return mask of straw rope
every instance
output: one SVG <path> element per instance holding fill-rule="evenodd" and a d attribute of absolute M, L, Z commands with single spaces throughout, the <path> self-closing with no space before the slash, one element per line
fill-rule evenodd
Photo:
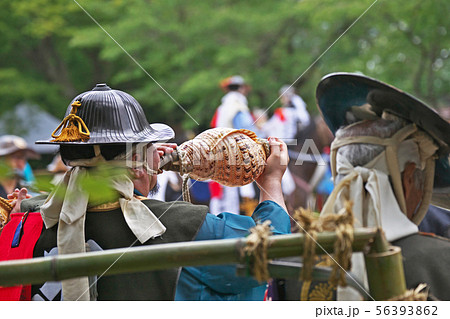
<path fill-rule="evenodd" d="M 320 232 L 320 224 L 318 221 L 317 217 L 314 217 L 312 211 L 301 208 L 295 211 L 293 217 L 296 222 L 300 225 L 299 230 L 300 232 L 304 232 L 308 236 L 305 236 L 303 258 L 303 268 L 300 277 L 301 281 L 310 281 L 312 278 L 312 271 L 314 266 L 315 256 L 315 243 L 317 236 L 317 232 Z"/>
<path fill-rule="evenodd" d="M 269 245 L 269 237 L 272 233 L 270 229 L 271 220 L 267 220 L 260 224 L 250 229 L 250 234 L 247 238 L 246 244 L 241 251 L 241 256 L 246 256 L 250 257 L 253 256 L 252 265 L 252 273 L 256 279 L 260 282 L 264 282 L 270 279 L 270 276 L 267 265 L 268 261 L 267 256 L 267 249 Z"/>
<path fill-rule="evenodd" d="M 352 208 L 353 204 L 351 201 L 347 201 L 344 206 L 338 214 L 334 214 L 317 217 L 315 217 L 311 211 L 301 208 L 295 212 L 293 217 L 301 227 L 299 227 L 299 231 L 308 234 L 305 237 L 303 259 L 303 268 L 300 277 L 302 281 L 312 280 L 312 273 L 315 262 L 315 244 L 318 232 L 329 231 L 336 232 L 337 239 L 334 245 L 334 253 L 333 257 L 335 262 L 332 263 L 332 271 L 330 277 L 330 283 L 334 285 L 346 286 L 345 272 L 351 268 L 352 245 L 353 239 L 353 215 Z"/>
<path fill-rule="evenodd" d="M 388 301 L 426 301 L 428 297 L 428 291 L 429 289 L 427 285 L 423 283 L 421 283 L 416 289 L 412 289 L 408 290 L 402 295 L 398 296 L 388 299 Z"/>

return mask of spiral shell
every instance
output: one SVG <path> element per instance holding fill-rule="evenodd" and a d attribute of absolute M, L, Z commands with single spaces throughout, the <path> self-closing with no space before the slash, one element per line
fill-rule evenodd
<path fill-rule="evenodd" d="M 192 178 L 201 181 L 210 179 L 218 182 L 223 185 L 230 186 L 242 186 L 250 183 L 261 175 L 264 169 L 268 152 L 268 147 L 262 140 L 258 139 L 254 132 L 244 129 L 216 128 L 207 130 L 197 136 L 192 140 L 186 142 L 180 145 L 177 149 L 180 160 L 180 174 L 188 174 Z"/>

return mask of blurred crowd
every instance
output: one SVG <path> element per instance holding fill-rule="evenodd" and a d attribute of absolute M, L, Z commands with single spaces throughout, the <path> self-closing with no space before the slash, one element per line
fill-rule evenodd
<path fill-rule="evenodd" d="M 288 145 L 298 137 L 299 132 L 306 129 L 313 121 L 302 98 L 296 93 L 293 86 L 285 85 L 280 88 L 278 101 L 282 105 L 273 111 L 256 107 L 249 108 L 247 97 L 251 90 L 251 86 L 239 75 L 235 75 L 226 78 L 219 83 L 224 94 L 210 124 L 211 128 L 220 127 L 227 127 L 237 129 L 247 129 L 256 133 L 259 138 L 278 137 L 285 141 Z M 0 179 L 0 197 L 6 198 L 17 189 L 27 187 L 29 192 L 33 195 L 42 191 L 36 187 L 35 178 L 29 162 L 41 158 L 39 154 L 21 137 L 12 135 L 5 135 L 0 137 L 0 162 L 3 168 Z M 224 211 L 236 214 L 251 215 L 258 202 L 259 190 L 255 183 L 240 187 L 227 187 L 213 181 L 203 182 L 191 180 L 190 184 L 191 196 L 194 203 L 209 205 L 211 213 L 216 215 Z M 182 200 L 181 187 L 182 180 L 179 174 L 169 171 L 164 171 L 158 178 L 159 188 L 147 195 L 150 198 L 166 201 Z M 38 175 L 49 177 L 52 184 L 56 185 L 58 181 L 69 168 L 62 161 L 60 155 L 56 154 L 49 164 L 40 162 L 38 166 L 42 167 L 46 164 L 46 169 L 39 168 Z M 288 168 L 282 180 L 283 193 L 288 198 L 296 189 L 296 181 Z M 328 174 L 323 173 L 319 178 L 331 184 Z"/>
<path fill-rule="evenodd" d="M 331 133 L 332 128 L 308 114 L 306 103 L 291 85 L 283 85 L 278 92 L 279 106 L 273 110 L 249 107 L 247 97 L 252 88 L 239 74 L 225 78 L 219 84 L 224 93 L 210 123 L 210 127 L 254 131 L 260 139 L 268 140 L 271 155 L 265 162 L 266 168 L 260 177 L 249 184 L 237 187 L 225 186 L 214 180 L 200 181 L 185 178 L 172 171 L 161 171 L 160 158 L 171 154 L 176 145 L 161 142 L 175 137 L 173 130 L 160 123 L 160 136 L 148 139 L 143 154 L 137 155 L 137 133 L 130 134 L 135 150 L 121 149 L 119 154 L 117 146 L 109 140 L 105 142 L 100 135 L 91 134 L 88 128 L 99 129 L 94 125 L 86 125 L 81 117 L 91 120 L 86 114 L 76 116 L 82 100 L 91 117 L 96 118 L 91 103 L 97 103 L 105 109 L 103 104 L 80 97 L 71 104 L 72 110 L 53 133 L 51 142 L 59 142 L 62 158 L 59 153 L 53 154 L 50 162 L 39 165 L 46 168 L 34 172 L 29 163 L 41 157 L 21 136 L 9 135 L 0 136 L 0 209 L 10 204 L 12 209 L 10 217 L 0 210 L 0 233 L 12 241 L 3 252 L 18 246 L 23 232 L 22 227 L 31 212 L 42 229 L 42 222 L 50 223 L 40 238 L 49 241 L 43 247 L 38 245 L 39 257 L 55 248 L 55 238 L 47 236 L 56 230 L 54 213 L 59 217 L 58 248 L 60 253 L 84 252 L 86 248 L 84 237 L 84 217 L 89 209 L 93 212 L 106 211 L 112 214 L 120 208 L 125 218 L 119 217 L 120 223 L 126 222 L 133 235 L 115 248 L 129 246 L 128 241 L 138 238 L 142 244 L 163 234 L 172 242 L 185 240 L 177 237 L 184 228 L 189 230 L 189 240 L 225 239 L 247 234 L 247 230 L 261 220 L 260 215 L 272 221 L 277 234 L 286 234 L 296 230 L 287 215 L 302 207 L 324 214 L 333 214 L 349 203 L 357 221 L 364 221 L 364 227 L 378 226 L 378 218 L 392 218 L 384 221 L 383 228 L 389 241 L 398 244 L 405 251 L 410 248 L 414 254 L 419 250 L 408 241 L 412 238 L 425 247 L 436 245 L 420 231 L 449 237 L 450 214 L 448 210 L 430 205 L 430 189 L 435 173 L 425 176 L 427 182 L 413 174 L 423 162 L 415 140 L 397 141 L 394 137 L 378 136 L 371 131 L 396 123 L 392 135 L 405 134 L 404 139 L 417 130 L 416 124 L 411 124 L 399 129 L 403 125 L 400 120 L 370 119 L 376 113 L 369 113 L 363 106 L 351 115 L 360 116 L 359 121 Z M 219 280 L 204 283 L 205 274 L 211 274 L 211 270 L 184 268 L 178 284 L 176 300 L 190 300 L 193 291 L 212 300 L 218 295 L 226 300 L 228 292 L 206 291 L 203 286 L 213 287 Z M 95 190 L 102 199 L 88 196 L 82 179 L 92 168 L 109 161 L 122 164 L 129 170 L 107 171 L 111 179 L 98 178 L 102 184 L 110 183 L 109 188 L 121 196 L 118 202 L 109 202 L 99 190 Z M 384 151 L 372 159 L 373 152 L 355 149 L 361 144 L 391 146 L 387 140 L 409 147 L 410 152 L 398 152 L 404 165 L 401 169 L 388 167 L 389 175 L 380 167 L 370 167 L 373 160 L 392 164 L 391 153 Z M 233 277 L 231 281 L 239 288 L 232 300 L 260 300 L 264 291 L 273 298 L 287 287 L 281 289 L 276 279 L 267 286 L 254 283 L 242 290 L 239 280 Z M 139 239 L 138 232 L 152 228 L 144 227 L 141 220 L 153 226 L 169 209 L 174 214 L 172 220 L 165 220 L 173 234 L 169 234 L 163 224 L 157 224 L 154 235 Z M 76 288 L 58 286 L 57 291 L 70 291 L 74 295 L 64 294 L 60 299 L 71 300 L 82 291 L 83 298 L 95 300 L 97 296 L 85 296 L 87 284 L 85 278 L 76 283 Z M 431 138 L 420 134 L 414 137 L 427 153 L 426 162 L 434 164 L 437 147 L 431 143 Z M 42 200 L 38 209 L 25 209 L 20 206 L 20 192 L 23 198 Z M 202 204 L 208 207 L 182 203 L 187 185 L 193 204 Z M 359 271 L 364 281 L 363 263 L 355 259 L 352 270 Z M 378 215 L 366 225 L 367 207 L 372 208 Z M 197 214 L 198 220 L 193 225 L 191 217 L 184 214 L 187 207 Z M 218 266 L 217 278 L 225 278 L 230 269 Z M 111 89 L 104 84 L 99 84 L 92 91 L 103 92 Z M 78 216 L 79 220 L 65 223 L 66 213 Z M 448 242 L 433 237 L 433 241 L 448 250 Z M 46 188 L 39 181 L 44 175 L 52 186 Z M 92 145 L 80 148 L 79 142 L 85 142 L 91 138 Z M 42 198 L 36 195 L 54 190 L 55 185 L 57 190 Z M 340 293 L 344 300 L 358 298 Z M 64 191 L 64 200 L 57 198 L 56 193 Z M 106 239 L 103 245 L 118 238 L 122 240 L 121 236 Z M 394 176 L 393 180 L 401 183 L 391 185 L 388 176 Z M 137 118 L 144 113 L 136 101 L 138 108 Z M 365 156 L 363 166 L 360 159 L 354 160 L 355 156 Z M 370 192 L 358 187 L 373 187 Z M 103 227 L 89 227 L 96 232 Z M 107 214 L 101 213 L 100 218 L 109 218 Z M 132 234 L 119 231 L 114 235 Z M 437 115 L 431 111 L 428 120 Z M 33 298 L 44 298 L 34 292 Z M 397 195 L 399 187 L 405 195 Z M 321 111 L 328 110 L 322 102 Z M 14 209 L 24 210 L 16 215 Z M 228 288 L 227 279 L 221 283 Z M 139 292 L 132 299 L 141 297 Z M 61 126 L 60 134 L 54 136 Z M 344 151 L 338 154 L 340 146 Z M 380 107 L 375 102 L 373 108 Z"/>
<path fill-rule="evenodd" d="M 300 136 L 304 134 L 312 139 L 311 129 L 317 130 L 319 136 L 324 138 L 326 143 L 316 143 L 321 146 L 320 155 L 328 165 L 316 165 L 313 173 L 307 179 L 292 173 L 288 166 L 282 180 L 282 189 L 290 213 L 300 204 L 294 201 L 290 203 L 292 197 L 296 197 L 295 191 L 307 193 L 307 201 L 299 203 L 304 207 L 309 207 L 319 212 L 324 202 L 333 189 L 329 160 L 329 143 L 333 139 L 325 124 L 317 125 L 319 118 L 315 119 L 308 112 L 306 103 L 296 91 L 293 85 L 282 85 L 278 92 L 278 106 L 274 110 L 255 107 L 249 108 L 247 97 L 252 87 L 239 75 L 233 75 L 222 80 L 219 85 L 224 94 L 210 123 L 210 128 L 223 127 L 252 130 L 263 140 L 271 136 L 281 138 L 288 146 L 291 163 L 299 160 L 304 154 L 295 150 Z M 41 156 L 22 137 L 13 135 L 2 135 L 0 139 L 0 197 L 6 198 L 16 190 L 26 187 L 30 195 L 36 195 L 44 190 L 37 187 L 35 173 L 28 162 L 38 160 Z M 226 187 L 214 181 L 202 181 L 190 180 L 189 184 L 192 203 L 208 205 L 211 213 L 217 215 L 223 212 L 250 216 L 258 204 L 259 190 L 255 183 L 239 187 Z M 150 198 L 165 201 L 182 201 L 182 177 L 177 173 L 170 171 L 164 171 L 158 175 L 158 185 L 157 189 L 145 195 Z M 45 176 L 51 185 L 56 185 L 70 167 L 66 166 L 57 152 L 48 164 L 40 162 L 40 168 L 37 173 L 40 177 Z M 448 118 L 448 110 L 444 109 L 442 116 Z"/>

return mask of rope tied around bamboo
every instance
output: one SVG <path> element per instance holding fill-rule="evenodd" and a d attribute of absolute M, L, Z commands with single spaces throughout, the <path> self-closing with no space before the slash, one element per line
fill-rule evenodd
<path fill-rule="evenodd" d="M 243 258 L 245 256 L 249 258 L 253 257 L 251 264 L 252 264 L 252 273 L 256 279 L 260 282 L 264 282 L 270 279 L 270 277 L 267 265 L 268 263 L 267 253 L 267 249 L 269 245 L 269 237 L 272 233 L 270 223 L 271 225 L 271 220 L 267 220 L 260 224 L 250 229 L 250 234 L 246 238 L 246 245 L 242 248 L 240 253 Z"/>
<path fill-rule="evenodd" d="M 402 295 L 398 296 L 388 299 L 388 301 L 427 301 L 428 296 L 429 288 L 426 284 L 422 283 L 420 284 L 419 284 L 417 288 L 408 290 Z"/>
<path fill-rule="evenodd" d="M 336 233 L 337 239 L 334 245 L 334 253 L 332 267 L 332 271 L 330 275 L 330 283 L 333 285 L 339 285 L 344 287 L 347 285 L 345 277 L 346 273 L 351 267 L 352 245 L 354 237 L 353 221 L 354 222 L 352 207 L 354 203 L 348 200 L 338 214 L 321 216 L 318 218 L 314 216 L 312 212 L 301 208 L 295 212 L 293 217 L 299 227 L 299 231 L 306 234 L 304 243 L 303 262 L 303 268 L 300 276 L 300 280 L 307 281 L 311 281 L 315 258 L 316 243 L 317 233 L 325 231 L 331 231 Z"/>

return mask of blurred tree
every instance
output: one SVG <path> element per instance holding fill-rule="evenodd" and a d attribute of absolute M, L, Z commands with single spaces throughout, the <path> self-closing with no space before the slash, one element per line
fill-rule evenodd
<path fill-rule="evenodd" d="M 315 87 L 322 76 L 335 71 L 361 72 L 392 84 L 419 97 L 436 107 L 448 100 L 450 70 L 447 62 L 450 44 L 448 34 L 450 27 L 446 12 L 450 12 L 450 2 L 443 0 L 427 1 L 413 0 L 407 2 L 362 0 L 331 1 L 295 0 L 273 1 L 202 0 L 192 1 L 175 0 L 157 1 L 141 0 L 77 1 L 102 26 L 103 30 L 74 2 L 63 0 L 23 0 L 19 2 L 1 2 L 0 9 L 7 13 L 0 23 L 0 38 L 4 44 L 0 49 L 0 93 L 3 110 L 24 99 L 32 100 L 58 115 L 62 115 L 71 99 L 79 92 L 91 89 L 98 82 L 107 82 L 110 86 L 130 92 L 138 99 L 151 121 L 160 121 L 197 130 L 206 128 L 222 95 L 218 85 L 220 80 L 232 74 L 242 74 L 253 88 L 249 98 L 250 105 L 267 108 L 275 102 L 280 86 L 298 80 L 295 85 L 308 104 L 309 111 L 315 113 Z M 177 102 L 200 123 L 200 127 L 180 109 Z M 145 72 L 157 80 L 157 85 Z M 127 54 L 133 56 L 139 67 Z"/>
<path fill-rule="evenodd" d="M 45 109 L 59 116 L 63 115 L 71 98 L 81 90 L 86 90 L 86 85 L 95 82 L 97 71 L 107 72 L 107 67 L 98 67 L 106 63 L 100 60 L 97 53 L 90 50 L 76 51 L 69 45 L 70 40 L 77 31 L 76 23 L 91 23 L 89 18 L 73 4 L 68 5 L 66 0 L 26 0 L 18 2 L 0 2 L 0 8 L 5 14 L 0 24 L 0 38 L 4 44 L 0 50 L 0 95 L 2 99 L 2 112 L 24 100 L 28 100 L 40 105 Z"/>

